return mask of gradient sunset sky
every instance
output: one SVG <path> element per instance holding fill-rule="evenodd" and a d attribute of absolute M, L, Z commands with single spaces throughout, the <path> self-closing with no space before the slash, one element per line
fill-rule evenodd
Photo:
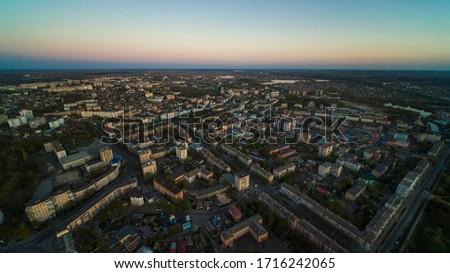
<path fill-rule="evenodd" d="M 208 0 L 118 1 L 82 0 L 76 1 L 28 0 L 0 0 L 0 69 L 112 68 L 273 68 L 414 69 L 441 69 L 450 70 L 450 0 L 422 0 L 327 0 L 305 1 L 226 0 L 220 1 Z"/>

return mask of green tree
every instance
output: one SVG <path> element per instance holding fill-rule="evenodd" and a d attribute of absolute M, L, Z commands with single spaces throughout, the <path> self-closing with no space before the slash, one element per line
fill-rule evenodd
<path fill-rule="evenodd" d="M 28 162 L 29 158 L 29 156 L 27 152 L 25 151 L 24 147 L 21 147 L 22 159 L 24 163 Z"/>
<path fill-rule="evenodd" d="M 269 212 L 268 215 L 267 220 L 267 224 L 272 228 L 274 227 L 275 223 L 275 217 L 273 213 L 271 212 Z"/>
<path fill-rule="evenodd" d="M 24 223 L 21 223 L 18 228 L 17 232 L 17 236 L 18 240 L 23 240 L 31 236 L 32 232 L 28 226 Z"/>
<path fill-rule="evenodd" d="M 255 251 L 255 249 L 253 245 L 252 244 L 248 244 L 246 247 L 246 252 L 249 253 L 254 253 Z"/>

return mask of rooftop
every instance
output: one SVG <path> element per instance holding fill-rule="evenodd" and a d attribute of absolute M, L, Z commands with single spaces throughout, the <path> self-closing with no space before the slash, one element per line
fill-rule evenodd
<path fill-rule="evenodd" d="M 156 177 L 153 181 L 159 184 L 163 187 L 167 189 L 169 191 L 174 194 L 177 194 L 181 192 L 182 190 L 172 183 L 168 181 L 162 177 Z"/>
<path fill-rule="evenodd" d="M 82 151 L 80 152 L 60 158 L 60 162 L 62 165 L 75 161 L 79 160 L 84 158 L 91 157 L 89 153 L 86 151 Z"/>
<path fill-rule="evenodd" d="M 64 149 L 61 143 L 57 140 L 52 140 L 51 143 L 53 147 L 55 152 L 65 151 L 64 150 Z"/>
<path fill-rule="evenodd" d="M 262 221 L 262 217 L 258 214 L 255 215 L 246 219 L 241 222 L 222 232 L 222 237 L 226 240 L 232 238 L 235 234 L 244 229 L 250 227 L 253 231 L 258 237 L 262 235 L 268 231 L 258 222 Z"/>
<path fill-rule="evenodd" d="M 242 172 L 237 173 L 236 176 L 239 178 L 243 178 L 249 175 L 247 172 L 242 171 Z"/>

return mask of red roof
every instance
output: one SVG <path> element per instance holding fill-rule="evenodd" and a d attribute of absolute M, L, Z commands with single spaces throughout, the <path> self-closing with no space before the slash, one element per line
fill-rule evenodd
<path fill-rule="evenodd" d="M 234 215 L 236 216 L 241 215 L 241 211 L 233 204 L 232 203 L 229 207 L 229 212 Z"/>
<path fill-rule="evenodd" d="M 320 186 L 318 186 L 317 185 L 316 190 L 323 194 L 328 195 L 332 194 L 330 192 L 330 191 Z"/>

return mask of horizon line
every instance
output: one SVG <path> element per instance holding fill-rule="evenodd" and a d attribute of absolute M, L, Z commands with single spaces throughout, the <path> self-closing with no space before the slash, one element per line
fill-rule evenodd
<path fill-rule="evenodd" d="M 382 71 L 405 71 L 412 72 L 416 71 L 439 72 L 450 72 L 450 68 L 446 69 L 432 68 L 410 68 L 412 69 L 404 68 L 278 68 L 274 67 L 264 68 L 253 67 L 243 68 L 214 68 L 206 67 L 168 68 L 132 68 L 134 67 L 126 68 L 113 67 L 111 68 L 104 68 L 100 67 L 96 68 L 73 68 L 67 67 L 69 68 L 0 68 L 0 71 L 70 71 L 88 71 L 101 70 L 105 71 L 109 70 L 116 71 L 126 71 L 130 70 L 149 71 L 153 70 L 156 71 L 199 71 L 203 70 L 220 71 L 271 71 L 275 70 L 282 71 L 293 71 L 297 70 L 310 71 L 375 71 L 373 72 Z"/>

